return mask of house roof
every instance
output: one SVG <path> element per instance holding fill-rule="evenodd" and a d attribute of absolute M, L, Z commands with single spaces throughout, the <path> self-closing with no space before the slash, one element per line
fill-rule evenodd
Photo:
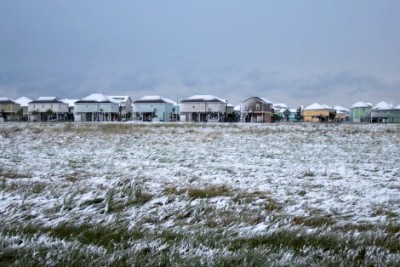
<path fill-rule="evenodd" d="M 29 102 L 32 102 L 32 99 L 25 97 L 21 97 L 16 100 L 14 101 L 17 102 L 19 104 L 21 105 L 19 106 L 23 106 L 27 107 Z"/>
<path fill-rule="evenodd" d="M 331 107 L 326 105 L 322 105 L 317 103 L 314 103 L 310 105 L 303 109 L 306 110 L 327 110 L 331 109 Z"/>
<path fill-rule="evenodd" d="M 0 103 L 5 104 L 19 104 L 17 103 L 13 100 L 7 97 L 0 97 Z"/>
<path fill-rule="evenodd" d="M 250 99 L 255 98 L 265 103 L 266 104 L 272 104 L 272 102 L 265 98 L 261 97 L 251 97 L 243 101 L 242 102 L 242 103 Z"/>
<path fill-rule="evenodd" d="M 65 103 L 60 100 L 60 99 L 56 97 L 51 96 L 49 97 L 40 97 L 36 100 L 34 100 L 28 103 Z"/>
<path fill-rule="evenodd" d="M 69 107 L 74 107 L 76 101 L 77 103 L 78 99 L 61 99 L 61 101 L 67 104 L 68 104 Z"/>
<path fill-rule="evenodd" d="M 384 101 L 382 101 L 380 102 L 373 107 L 372 109 L 377 110 L 388 110 L 393 109 L 395 108 L 393 104 L 390 104 Z"/>
<path fill-rule="evenodd" d="M 337 111 L 337 113 L 349 113 L 350 111 L 350 110 L 340 106 L 335 106 L 333 109 Z"/>
<path fill-rule="evenodd" d="M 76 103 L 114 103 L 119 104 L 118 102 L 114 100 L 110 97 L 103 94 L 98 93 L 94 93 L 90 95 L 75 102 Z"/>
<path fill-rule="evenodd" d="M 178 104 L 170 99 L 162 97 L 158 95 L 148 95 L 150 96 L 145 96 L 133 102 L 134 103 L 165 103 L 175 105 L 177 105 Z"/>
<path fill-rule="evenodd" d="M 130 97 L 131 96 L 108 96 L 111 98 L 116 101 L 120 103 L 123 102 L 127 102 Z"/>
<path fill-rule="evenodd" d="M 337 111 L 345 112 L 349 112 L 350 110 L 341 106 L 334 106 L 334 109 Z"/>
<path fill-rule="evenodd" d="M 211 95 L 194 95 L 190 97 L 181 101 L 181 103 L 206 102 L 215 102 L 226 103 L 226 101 L 218 97 Z"/>
<path fill-rule="evenodd" d="M 272 105 L 274 106 L 273 107 L 276 109 L 285 109 L 285 111 L 288 107 L 286 104 L 282 103 L 276 103 Z"/>
<path fill-rule="evenodd" d="M 372 104 L 370 103 L 360 102 L 358 102 L 354 104 L 353 103 L 352 108 L 359 108 L 372 107 Z"/>

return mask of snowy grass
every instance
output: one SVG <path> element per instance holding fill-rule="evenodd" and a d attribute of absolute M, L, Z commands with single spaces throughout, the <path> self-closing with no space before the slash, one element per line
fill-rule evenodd
<path fill-rule="evenodd" d="M 178 265 L 183 266 L 280 265 L 351 265 L 400 265 L 400 125 L 276 124 L 263 125 L 221 124 L 67 123 L 7 123 L 0 126 L 0 266 L 75 265 L 127 265 L 131 266 Z"/>

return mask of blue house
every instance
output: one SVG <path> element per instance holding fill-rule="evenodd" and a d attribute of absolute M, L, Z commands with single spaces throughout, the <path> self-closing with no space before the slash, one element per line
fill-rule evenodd
<path fill-rule="evenodd" d="M 133 115 L 135 121 L 162 121 L 166 122 L 171 121 L 175 121 L 179 120 L 179 107 L 176 102 L 166 98 L 156 95 L 157 96 L 145 96 L 133 102 Z"/>

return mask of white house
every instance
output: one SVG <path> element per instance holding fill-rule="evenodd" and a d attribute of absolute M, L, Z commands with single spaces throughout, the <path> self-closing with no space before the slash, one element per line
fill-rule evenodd
<path fill-rule="evenodd" d="M 68 104 L 63 102 L 62 100 L 56 97 L 51 96 L 49 97 L 40 97 L 36 100 L 29 102 L 28 105 L 29 121 L 63 121 L 68 120 Z"/>
<path fill-rule="evenodd" d="M 227 101 L 212 95 L 195 95 L 180 101 L 180 115 L 181 121 L 192 122 L 221 122 L 226 120 L 227 116 L 226 117 L 228 106 Z"/>
<path fill-rule="evenodd" d="M 134 120 L 139 121 L 177 121 L 178 116 L 179 112 L 179 107 L 177 103 L 167 98 L 162 97 L 157 95 L 153 96 L 145 96 L 133 102 L 133 108 Z"/>
<path fill-rule="evenodd" d="M 112 99 L 118 102 L 119 104 L 119 106 L 120 118 L 124 120 L 131 120 L 131 117 L 133 112 L 132 105 L 132 101 L 130 97 L 131 96 L 108 96 Z"/>
<path fill-rule="evenodd" d="M 75 121 L 89 122 L 96 121 L 113 121 L 118 120 L 119 116 L 119 103 L 110 97 L 103 94 L 94 93 L 90 95 L 75 102 L 74 111 L 74 117 Z"/>

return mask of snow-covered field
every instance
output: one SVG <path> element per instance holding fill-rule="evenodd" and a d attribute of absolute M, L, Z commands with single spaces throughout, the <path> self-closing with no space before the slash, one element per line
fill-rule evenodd
<path fill-rule="evenodd" d="M 400 125 L 272 124 L 145 124 L 116 123 L 78 124 L 2 123 L 0 127 L 0 265 L 87 265 L 91 266 L 112 265 L 173 265 L 184 266 L 217 265 L 400 265 Z"/>

